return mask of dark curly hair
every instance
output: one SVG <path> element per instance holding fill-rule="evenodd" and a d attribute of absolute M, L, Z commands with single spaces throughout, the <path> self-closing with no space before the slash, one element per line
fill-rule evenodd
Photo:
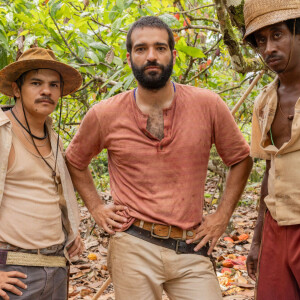
<path fill-rule="evenodd" d="M 131 54 L 132 48 L 132 42 L 131 37 L 132 33 L 135 29 L 148 27 L 153 28 L 163 29 L 167 31 L 168 35 L 168 44 L 171 51 L 175 49 L 174 48 L 175 43 L 173 34 L 169 26 L 159 18 L 157 17 L 151 16 L 147 16 L 141 18 L 135 22 L 133 24 L 127 34 L 126 44 L 127 52 Z"/>

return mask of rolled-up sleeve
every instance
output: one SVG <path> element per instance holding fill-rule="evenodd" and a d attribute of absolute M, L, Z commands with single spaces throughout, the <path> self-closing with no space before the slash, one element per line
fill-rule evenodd
<path fill-rule="evenodd" d="M 231 166 L 238 163 L 244 159 L 248 156 L 250 152 L 250 148 L 248 144 L 242 134 L 228 108 L 222 99 L 218 97 L 215 110 L 214 121 L 214 139 L 213 141 L 219 154 L 223 161 L 227 166 Z"/>
<path fill-rule="evenodd" d="M 94 108 L 91 108 L 86 115 L 83 120 L 78 130 L 73 139 L 69 145 L 66 151 L 66 157 L 69 163 L 75 167 L 81 170 L 85 169 L 89 164 L 94 156 L 100 153 L 103 148 L 103 141 L 101 133 L 101 127 Z"/>

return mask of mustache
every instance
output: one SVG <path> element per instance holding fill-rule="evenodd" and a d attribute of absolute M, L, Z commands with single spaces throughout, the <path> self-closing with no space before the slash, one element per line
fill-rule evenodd
<path fill-rule="evenodd" d="M 159 64 L 155 61 L 149 61 L 141 68 L 144 70 L 146 70 L 147 67 L 151 67 L 153 66 L 161 68 L 159 69 L 164 69 L 164 66 L 160 64 Z"/>
<path fill-rule="evenodd" d="M 265 60 L 267 64 L 270 60 L 275 60 L 273 59 L 277 60 L 281 59 L 281 57 L 277 55 L 271 54 L 272 55 L 268 55 Z"/>
<path fill-rule="evenodd" d="M 47 101 L 51 103 L 49 104 L 55 104 L 54 100 L 50 97 L 49 96 L 46 96 L 38 98 L 35 100 L 35 104 L 36 103 L 42 102 L 46 100 Z"/>

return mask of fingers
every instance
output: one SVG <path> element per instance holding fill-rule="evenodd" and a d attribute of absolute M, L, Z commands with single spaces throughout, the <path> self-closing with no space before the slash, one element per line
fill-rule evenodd
<path fill-rule="evenodd" d="M 27 278 L 27 275 L 21 272 L 15 271 L 10 271 L 6 273 L 8 277 L 16 277 L 23 278 Z"/>
<path fill-rule="evenodd" d="M 71 258 L 82 253 L 84 249 L 84 245 L 79 234 L 78 235 L 74 241 L 72 245 L 68 250 L 68 253 L 70 257 Z"/>
<path fill-rule="evenodd" d="M 6 292 L 1 289 L 0 290 L 0 297 L 1 297 L 5 300 L 9 300 L 9 298 Z"/>
<path fill-rule="evenodd" d="M 0 272 L 0 296 L 4 299 L 9 299 L 9 297 L 5 291 L 10 291 L 10 292 L 20 296 L 23 294 L 17 287 L 19 287 L 23 289 L 27 289 L 27 285 L 17 278 L 27 278 L 27 275 L 23 273 L 16 271 L 11 271 L 9 272 Z"/>
<path fill-rule="evenodd" d="M 116 233 L 112 228 L 105 224 L 105 225 L 102 226 L 103 228 L 108 234 L 113 235 Z"/>
<path fill-rule="evenodd" d="M 16 278 L 10 278 L 7 282 L 7 283 L 12 284 L 24 289 L 27 289 L 27 285 L 20 280 Z M 7 289 L 6 287 L 5 289 Z"/>
<path fill-rule="evenodd" d="M 5 283 L 7 284 L 4 284 L 0 290 L 0 291 L 4 292 L 2 294 L 0 293 L 1 296 L 5 299 L 9 299 L 9 298 L 6 292 L 4 291 L 10 291 L 10 292 L 19 296 L 21 296 L 23 293 L 13 285 L 11 284 Z M 6 296 L 8 298 L 5 298 L 5 294 Z M 26 288 L 28 287 L 25 284 Z M 1 295 L 3 294 L 4 296 Z"/>
<path fill-rule="evenodd" d="M 121 205 L 114 205 L 114 211 L 128 211 L 128 207 Z"/>
<path fill-rule="evenodd" d="M 211 241 L 210 247 L 207 253 L 209 255 L 211 255 L 218 240 L 218 238 L 216 238 Z"/>
<path fill-rule="evenodd" d="M 206 237 L 202 239 L 197 245 L 194 249 L 195 252 L 199 251 L 200 249 L 208 243 L 209 239 L 210 238 Z"/>
<path fill-rule="evenodd" d="M 252 261 L 247 261 L 246 266 L 247 264 L 247 271 L 249 276 L 252 280 L 256 281 L 256 270 L 255 266 L 256 264 Z"/>
<path fill-rule="evenodd" d="M 126 217 L 122 215 L 124 211 L 128 212 L 128 207 L 122 205 L 118 205 L 110 204 L 109 205 L 105 205 L 98 208 L 96 213 L 93 216 L 98 225 L 103 228 L 106 232 L 112 235 L 115 234 L 115 230 L 112 228 L 121 229 L 122 229 L 123 225 L 128 222 L 127 218 Z"/>
<path fill-rule="evenodd" d="M 112 227 L 118 228 L 122 228 L 124 223 L 128 222 L 127 221 L 127 218 L 120 216 L 116 214 L 111 215 L 110 217 L 106 218 L 106 223 Z"/>

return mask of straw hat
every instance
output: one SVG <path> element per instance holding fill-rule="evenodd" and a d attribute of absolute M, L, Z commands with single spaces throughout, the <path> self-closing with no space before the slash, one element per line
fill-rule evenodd
<path fill-rule="evenodd" d="M 12 86 L 12 82 L 15 82 L 23 73 L 31 70 L 42 69 L 49 69 L 57 71 L 62 77 L 64 82 L 63 91 L 63 96 L 70 94 L 74 92 L 81 86 L 82 82 L 82 78 L 80 73 L 76 69 L 58 61 L 57 60 L 52 50 L 45 49 L 36 47 L 37 48 L 32 48 L 26 51 L 21 55 L 17 61 L 8 65 L 0 71 L 0 92 L 8 96 L 14 97 Z"/>
<path fill-rule="evenodd" d="M 279 23 L 286 20 L 293 19 L 300 17 L 300 0 L 245 0 L 244 9 L 244 14 L 246 31 L 244 36 L 244 40 L 250 35 L 256 31 L 264 27 L 274 24 Z"/>

